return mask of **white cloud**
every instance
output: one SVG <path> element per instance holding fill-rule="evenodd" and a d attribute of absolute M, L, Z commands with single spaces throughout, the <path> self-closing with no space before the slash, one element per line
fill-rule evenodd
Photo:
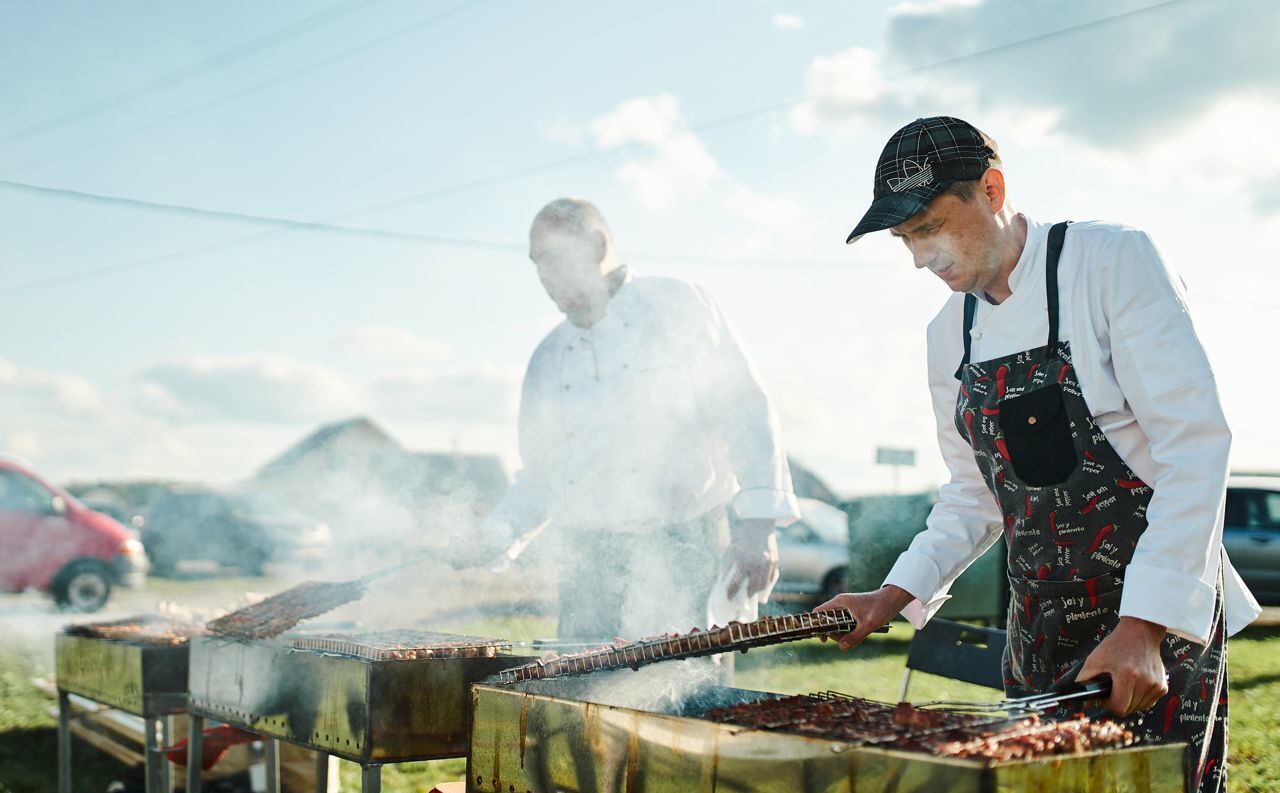
<path fill-rule="evenodd" d="M 449 422 L 509 424 L 514 420 L 519 397 L 520 373 L 487 367 L 437 371 L 421 368 L 404 368 L 381 373 L 370 386 L 370 392 L 379 412 L 393 418 L 416 422 Z"/>
<path fill-rule="evenodd" d="M 423 365 L 443 362 L 453 358 L 454 346 L 447 341 L 418 336 L 405 328 L 394 326 L 366 326 L 349 331 L 338 338 L 336 343 L 344 350 L 359 356 L 397 363 Z"/>
<path fill-rule="evenodd" d="M 344 377 L 331 369 L 282 356 L 261 354 L 240 356 L 199 356 L 157 365 L 139 375 L 146 403 L 154 408 L 163 405 L 178 412 L 175 418 L 204 419 L 226 419 L 255 422 L 286 423 L 329 419 L 358 410 L 361 405 L 358 390 Z"/>
<path fill-rule="evenodd" d="M 790 14 L 782 13 L 777 13 L 772 16 L 771 23 L 780 30 L 799 30 L 805 28 L 805 21 L 802 17 Z"/>
<path fill-rule="evenodd" d="M 873 51 L 862 47 L 855 46 L 834 55 L 817 57 L 809 66 L 806 77 L 805 100 L 792 109 L 791 120 L 796 129 L 804 133 L 812 133 L 825 124 L 838 124 L 861 118 L 872 113 L 885 110 L 882 105 L 888 93 L 889 87 L 881 72 L 880 56 Z"/>
<path fill-rule="evenodd" d="M 917 16 L 938 14 L 959 9 L 976 7 L 982 4 L 984 0 L 933 0 L 929 2 L 914 2 L 908 0 L 889 7 L 885 12 L 888 17 L 907 16 Z"/>
<path fill-rule="evenodd" d="M 627 161 L 617 169 L 617 176 L 644 206 L 655 211 L 670 210 L 682 200 L 702 193 L 723 174 L 720 166 L 698 137 L 690 131 L 674 97 L 668 93 L 655 96 L 635 98 L 622 102 L 613 110 L 593 120 L 589 126 L 598 148 L 609 148 L 631 144 L 641 144 L 653 150 L 648 159 Z"/>
<path fill-rule="evenodd" d="M 97 415 L 104 407 L 103 398 L 97 387 L 84 378 L 74 375 L 18 366 L 7 359 L 0 358 L 0 391 L 3 395 L 0 404 L 4 406 L 4 410 L 20 415 L 35 405 L 52 404 L 65 412 L 77 415 Z"/>
<path fill-rule="evenodd" d="M 739 222 L 735 224 L 734 233 L 720 240 L 716 248 L 721 256 L 743 256 L 785 254 L 794 251 L 797 245 L 808 247 L 819 233 L 813 211 L 806 203 L 794 197 L 761 194 L 741 185 L 732 185 L 723 205 Z"/>
<path fill-rule="evenodd" d="M 1274 31 L 1280 23 L 1280 4 L 1263 0 L 1244 0 L 1228 15 L 1212 4 L 1185 4 L 1144 10 L 1140 4 L 1090 0 L 1069 4 L 999 0 L 937 0 L 900 3 L 890 8 L 883 56 L 859 47 L 813 59 L 806 74 L 806 100 L 794 109 L 790 118 L 796 131 L 843 134 L 846 128 L 869 124 L 890 129 L 917 116 L 944 113 L 964 116 L 1002 139 L 1022 143 L 1051 136 L 1120 174 L 1153 182 L 1206 186 L 1221 193 L 1239 193 L 1261 214 L 1280 213 L 1280 137 L 1269 133 L 1280 119 L 1280 59 L 1256 56 L 1274 48 Z M 990 54 L 959 60 L 937 68 L 917 68 L 990 49 Z M 1014 48 L 1005 46 L 1058 30 L 1067 31 Z"/>

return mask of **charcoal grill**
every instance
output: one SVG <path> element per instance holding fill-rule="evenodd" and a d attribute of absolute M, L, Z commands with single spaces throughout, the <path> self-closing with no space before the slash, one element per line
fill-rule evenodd
<path fill-rule="evenodd" d="M 1071 791 L 1075 793 L 1146 793 L 1183 791 L 1183 746 L 1141 746 L 1005 762 L 954 758 L 840 739 L 751 728 L 706 719 L 708 710 L 781 698 L 775 694 L 723 687 L 706 688 L 681 705 L 661 712 L 600 704 L 598 694 L 609 687 L 592 684 L 589 678 L 562 677 L 501 684 L 494 681 L 472 687 L 472 725 L 467 788 L 472 793 L 578 791 L 626 791 L 630 793 L 664 793 L 678 791 L 747 791 L 805 793 L 985 793 L 989 791 Z"/>
<path fill-rule="evenodd" d="M 364 770 L 364 791 L 379 790 L 381 764 L 464 756 L 468 746 L 468 685 L 528 660 L 511 654 L 511 644 L 495 639 L 402 630 L 358 635 L 286 635 L 275 639 L 247 640 L 207 635 L 192 640 L 190 674 L 191 741 L 195 752 L 202 721 L 212 719 L 358 763 Z M 189 768 L 189 778 L 198 784 L 198 768 Z"/>
<path fill-rule="evenodd" d="M 71 793 L 71 694 L 144 718 L 145 776 L 147 791 L 168 790 L 170 779 L 170 763 L 157 749 L 170 742 L 171 725 L 169 717 L 186 711 L 189 637 L 202 631 L 202 627 L 147 614 L 111 622 L 70 626 L 55 638 L 55 662 L 59 703 L 58 749 L 59 753 L 59 793 Z"/>

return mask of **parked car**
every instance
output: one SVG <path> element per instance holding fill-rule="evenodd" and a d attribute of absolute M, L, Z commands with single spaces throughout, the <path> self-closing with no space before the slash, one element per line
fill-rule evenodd
<path fill-rule="evenodd" d="M 1253 477 L 1233 477 L 1228 481 L 1223 542 L 1232 563 L 1258 600 L 1266 605 L 1280 605 L 1280 477 L 1257 476 Z"/>
<path fill-rule="evenodd" d="M 210 561 L 222 566 L 234 567 L 248 575 L 261 575 L 267 562 L 290 560 L 317 561 L 326 557 L 331 539 L 328 526 L 281 504 L 272 498 L 256 493 L 192 487 L 173 490 L 157 498 L 149 510 L 142 527 L 142 539 L 156 572 L 161 575 L 172 575 L 183 561 Z"/>
<path fill-rule="evenodd" d="M 793 523 L 778 530 L 779 562 L 779 579 L 771 599 L 778 604 L 795 603 L 814 605 L 844 591 L 848 560 L 849 519 L 845 511 L 816 499 L 801 498 L 800 502 L 801 518 Z"/>
<path fill-rule="evenodd" d="M 34 589 L 50 593 L 61 607 L 87 613 L 101 609 L 115 586 L 137 587 L 144 581 L 148 563 L 142 546 L 133 533 L 113 518 L 90 509 L 62 489 L 41 477 L 29 463 L 10 456 L 0 458 L 0 573 L 0 588 L 7 591 Z"/>

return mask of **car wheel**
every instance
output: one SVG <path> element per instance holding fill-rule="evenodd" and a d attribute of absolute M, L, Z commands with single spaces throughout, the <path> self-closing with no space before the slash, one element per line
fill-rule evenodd
<path fill-rule="evenodd" d="M 108 600 L 112 587 L 111 574 L 108 568 L 100 562 L 89 560 L 82 560 L 73 563 L 60 572 L 55 580 L 53 595 L 56 603 L 66 610 L 84 613 L 96 612 L 101 609 Z"/>
<path fill-rule="evenodd" d="M 823 581 L 821 594 L 822 602 L 825 602 L 844 592 L 848 591 L 847 584 L 847 567 L 839 567 L 828 572 Z"/>

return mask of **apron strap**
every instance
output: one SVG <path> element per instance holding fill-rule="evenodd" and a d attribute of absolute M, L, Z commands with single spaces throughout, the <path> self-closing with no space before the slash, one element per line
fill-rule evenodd
<path fill-rule="evenodd" d="M 1072 221 L 1063 221 L 1052 226 L 1048 235 L 1046 265 L 1046 289 L 1049 326 L 1048 352 L 1051 356 L 1059 341 L 1059 299 L 1058 266 L 1064 242 L 1067 225 Z M 966 334 L 966 363 L 967 359 L 968 338 Z"/>
<path fill-rule="evenodd" d="M 970 363 L 972 341 L 971 333 L 977 306 L 977 298 L 971 294 L 966 294 L 964 306 L 963 331 L 964 356 L 955 374 L 957 380 L 961 379 L 963 370 Z"/>

